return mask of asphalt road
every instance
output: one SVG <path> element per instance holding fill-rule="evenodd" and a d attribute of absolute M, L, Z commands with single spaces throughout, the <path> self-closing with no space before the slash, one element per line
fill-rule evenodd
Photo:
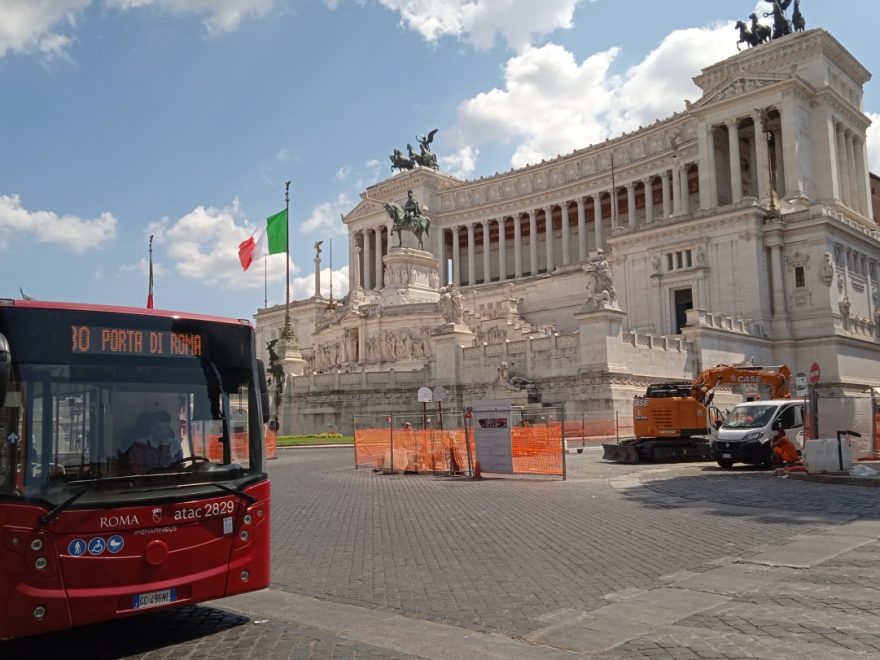
<path fill-rule="evenodd" d="M 281 450 L 270 466 L 273 485 L 273 587 L 265 592 L 0 645 L 0 658 L 133 658 L 515 658 L 595 657 L 610 658 L 848 658 L 880 655 L 880 500 L 877 489 L 796 481 L 745 468 L 723 471 L 708 463 L 651 466 L 608 464 L 593 450 L 567 455 L 569 480 L 490 477 L 481 480 L 425 475 L 390 475 L 354 469 L 351 448 Z"/>

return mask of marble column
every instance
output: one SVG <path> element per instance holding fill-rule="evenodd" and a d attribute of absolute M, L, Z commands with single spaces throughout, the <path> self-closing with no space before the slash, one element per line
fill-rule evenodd
<path fill-rule="evenodd" d="M 545 237 L 546 259 L 546 273 L 551 273 L 554 267 L 554 258 L 553 253 L 554 249 L 553 232 L 552 205 L 544 208 L 545 218 Z"/>
<path fill-rule="evenodd" d="M 770 196 L 769 169 L 768 154 L 768 143 L 763 131 L 760 113 L 752 113 L 752 117 L 754 124 L 754 133 L 756 157 L 756 161 L 754 168 L 757 185 L 757 195 L 759 200 L 767 200 Z"/>
<path fill-rule="evenodd" d="M 383 287 L 383 268 L 384 266 L 382 258 L 383 254 L 383 227 L 376 227 L 375 234 L 375 248 L 374 252 L 375 268 L 375 288 L 381 290 Z"/>
<path fill-rule="evenodd" d="M 865 142 L 860 138 L 854 139 L 854 151 L 856 163 L 858 197 L 859 203 L 859 209 L 862 214 L 870 218 L 873 217 L 871 206 L 870 191 L 870 187 L 868 181 L 868 172 L 866 164 L 866 147 Z"/>
<path fill-rule="evenodd" d="M 467 249 L 468 253 L 467 262 L 468 269 L 467 276 L 467 282 L 470 286 L 476 284 L 475 269 L 475 230 L 473 222 L 469 222 L 466 227 L 467 235 Z"/>
<path fill-rule="evenodd" d="M 491 281 L 490 242 L 490 220 L 483 220 L 482 225 L 483 253 L 483 282 L 487 283 Z"/>
<path fill-rule="evenodd" d="M 587 238 L 586 231 L 585 208 L 585 198 L 579 196 L 576 201 L 577 205 L 578 246 L 578 259 L 580 263 L 587 259 Z"/>
<path fill-rule="evenodd" d="M 522 277 L 523 270 L 522 267 L 522 243 L 521 220 L 521 216 L 517 213 L 512 218 L 514 225 L 514 277 L 518 278 Z"/>
<path fill-rule="evenodd" d="M 459 287 L 461 284 L 461 265 L 460 242 L 460 226 L 453 226 L 452 231 L 453 259 L 452 271 L 453 277 L 453 283 Z"/>
<path fill-rule="evenodd" d="M 507 259 L 506 236 L 506 217 L 503 216 L 498 219 L 499 243 L 499 281 L 507 280 Z"/>
<path fill-rule="evenodd" d="M 850 207 L 855 210 L 860 211 L 859 203 L 858 184 L 855 157 L 855 151 L 853 141 L 853 134 L 848 129 L 845 133 L 845 143 L 846 147 L 847 161 L 849 168 L 849 175 L 850 187 L 849 189 L 851 202 Z"/>
<path fill-rule="evenodd" d="M 628 228 L 634 228 L 637 226 L 636 210 L 636 205 L 635 182 L 630 182 L 626 184 L 627 196 L 628 222 Z"/>
<path fill-rule="evenodd" d="M 364 254 L 364 260 L 363 264 L 364 272 L 363 286 L 365 290 L 371 290 L 373 281 L 372 272 L 372 250 L 371 229 L 365 229 L 363 232 Z"/>
<path fill-rule="evenodd" d="M 594 229 L 596 250 L 604 250 L 605 246 L 604 233 L 604 221 L 602 215 L 602 196 L 601 192 L 596 194 L 592 195 L 594 206 Z M 582 261 L 586 259 L 586 255 L 582 260 Z"/>
<path fill-rule="evenodd" d="M 668 219 L 672 214 L 672 207 L 671 176 L 669 170 L 665 170 L 661 175 L 662 199 L 662 211 L 664 219 Z"/>
<path fill-rule="evenodd" d="M 687 164 L 684 164 L 680 170 L 680 184 L 681 192 L 680 196 L 681 210 L 682 214 L 690 214 L 690 198 L 688 182 L 688 173 Z"/>
<path fill-rule="evenodd" d="M 836 128 L 837 142 L 838 168 L 839 172 L 841 201 L 846 205 L 851 205 L 850 191 L 851 191 L 849 176 L 850 169 L 847 158 L 845 131 L 843 124 L 839 123 L 834 127 Z"/>
<path fill-rule="evenodd" d="M 449 284 L 448 262 L 447 264 L 448 258 L 446 247 L 446 234 L 447 230 L 445 228 L 441 228 L 437 231 L 438 239 L 438 243 L 436 255 L 438 259 L 439 277 L 439 286 L 445 286 Z"/>
<path fill-rule="evenodd" d="M 569 212 L 568 201 L 564 200 L 561 205 L 562 239 L 562 265 L 564 266 L 569 264 L 570 260 Z"/>
<path fill-rule="evenodd" d="M 361 257 L 361 247 L 355 241 L 354 250 L 354 266 L 349 268 L 352 275 L 351 290 L 356 290 L 361 288 L 361 275 L 360 271 L 362 262 Z"/>
<path fill-rule="evenodd" d="M 653 185 L 653 176 L 650 176 L 643 179 L 643 185 L 645 205 L 645 223 L 648 224 L 653 223 L 654 219 Z"/>
<path fill-rule="evenodd" d="M 677 163 L 673 163 L 672 177 L 671 181 L 672 187 L 673 211 L 673 215 L 680 215 L 682 212 L 681 175 L 681 166 Z"/>
<path fill-rule="evenodd" d="M 530 209 L 528 213 L 529 219 L 529 242 L 530 274 L 533 276 L 537 274 L 538 267 L 537 264 L 537 223 L 536 212 L 534 209 Z"/>
<path fill-rule="evenodd" d="M 740 160 L 740 149 L 738 125 L 738 121 L 734 118 L 726 123 L 728 133 L 729 159 L 732 201 L 735 204 L 741 201 L 743 196 L 742 185 L 742 178 Z"/>

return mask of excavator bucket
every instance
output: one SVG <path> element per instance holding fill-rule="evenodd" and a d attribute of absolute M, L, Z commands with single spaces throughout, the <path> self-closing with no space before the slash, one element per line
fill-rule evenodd
<path fill-rule="evenodd" d="M 639 463 L 639 456 L 638 449 L 635 445 L 617 444 L 603 444 L 603 459 L 621 463 Z"/>

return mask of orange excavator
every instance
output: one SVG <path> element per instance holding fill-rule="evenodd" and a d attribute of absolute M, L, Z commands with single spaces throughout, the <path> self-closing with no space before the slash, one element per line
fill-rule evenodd
<path fill-rule="evenodd" d="M 769 391 L 769 399 L 788 398 L 791 373 L 787 365 L 771 366 L 747 366 L 719 365 L 702 371 L 691 383 L 673 382 L 651 384 L 644 395 L 633 397 L 634 437 L 616 444 L 604 444 L 603 459 L 626 463 L 649 462 L 667 460 L 710 459 L 709 441 L 710 429 L 717 429 L 723 420 L 720 411 L 711 404 L 718 385 L 743 385 L 762 386 Z"/>

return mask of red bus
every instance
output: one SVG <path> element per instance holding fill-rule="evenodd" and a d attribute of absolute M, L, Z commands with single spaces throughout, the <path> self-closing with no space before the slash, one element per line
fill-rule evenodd
<path fill-rule="evenodd" d="M 266 588 L 269 582 L 270 494 L 262 430 L 268 416 L 265 370 L 256 356 L 254 328 L 246 321 L 155 310 L 2 299 L 0 307 L 0 640 L 29 635 Z"/>

